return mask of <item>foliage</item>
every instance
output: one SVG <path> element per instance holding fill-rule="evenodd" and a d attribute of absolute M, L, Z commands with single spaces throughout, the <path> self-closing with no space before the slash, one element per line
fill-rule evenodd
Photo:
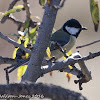
<path fill-rule="evenodd" d="M 39 4 L 42 6 L 44 6 L 46 1 L 47 1 L 48 4 L 50 4 L 52 0 L 43 0 L 39 0 Z"/>
<path fill-rule="evenodd" d="M 3 17 L 8 15 L 12 13 L 19 12 L 25 7 L 22 5 L 17 5 L 19 6 L 14 6 L 13 9 L 11 9 L 7 11 L 3 14 Z"/>
<path fill-rule="evenodd" d="M 94 0 L 90 0 L 90 7 L 91 15 L 94 25 L 95 31 L 97 32 L 98 31 L 99 23 L 99 11 L 98 2 Z"/>

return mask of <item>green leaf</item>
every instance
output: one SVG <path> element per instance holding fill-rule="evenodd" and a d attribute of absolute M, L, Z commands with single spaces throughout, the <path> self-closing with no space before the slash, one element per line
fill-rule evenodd
<path fill-rule="evenodd" d="M 8 15 L 12 13 L 15 13 L 17 11 L 15 9 L 11 9 L 7 11 L 6 11 L 3 16 L 3 17 Z"/>
<path fill-rule="evenodd" d="M 26 37 L 25 39 L 24 46 L 27 47 L 27 45 L 29 42 L 29 37 Z"/>
<path fill-rule="evenodd" d="M 9 35 L 18 37 L 18 34 L 12 33 L 7 34 Z"/>
<path fill-rule="evenodd" d="M 32 41 L 32 45 L 36 44 L 35 43 L 35 39 L 33 40 Z"/>
<path fill-rule="evenodd" d="M 45 0 L 39 0 L 39 4 L 42 6 L 46 5 L 45 4 Z"/>
<path fill-rule="evenodd" d="M 36 27 L 34 28 L 30 31 L 30 34 L 32 34 L 36 32 Z"/>
<path fill-rule="evenodd" d="M 98 2 L 93 0 L 90 0 L 90 8 L 92 20 L 94 24 L 94 28 L 96 32 L 98 31 L 99 23 L 99 11 Z"/>
<path fill-rule="evenodd" d="M 33 28 L 29 33 L 29 36 L 30 40 L 34 40 L 33 39 L 36 35 L 36 31 L 37 27 Z"/>
<path fill-rule="evenodd" d="M 22 5 L 16 5 L 18 6 L 14 6 L 13 9 L 11 9 L 7 11 L 3 14 L 3 17 L 8 15 L 12 13 L 19 12 L 25 7 Z"/>
<path fill-rule="evenodd" d="M 20 9 L 16 9 L 16 12 L 20 12 L 22 10 Z"/>
<path fill-rule="evenodd" d="M 27 19 L 24 24 L 24 29 L 28 28 L 29 26 L 30 19 Z"/>

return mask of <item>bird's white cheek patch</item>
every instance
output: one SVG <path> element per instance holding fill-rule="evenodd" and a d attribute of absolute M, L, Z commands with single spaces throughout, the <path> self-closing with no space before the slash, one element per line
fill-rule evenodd
<path fill-rule="evenodd" d="M 66 26 L 65 28 L 70 34 L 75 35 L 79 32 L 80 29 L 78 28 L 70 27 Z"/>

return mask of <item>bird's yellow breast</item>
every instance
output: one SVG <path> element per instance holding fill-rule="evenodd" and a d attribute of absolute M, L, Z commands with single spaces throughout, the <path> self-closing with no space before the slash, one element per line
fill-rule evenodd
<path fill-rule="evenodd" d="M 64 47 L 63 45 L 63 49 L 66 49 L 67 52 L 72 49 L 72 48 L 75 44 L 76 40 L 76 37 L 75 36 L 71 36 L 70 39 L 70 40 Z"/>

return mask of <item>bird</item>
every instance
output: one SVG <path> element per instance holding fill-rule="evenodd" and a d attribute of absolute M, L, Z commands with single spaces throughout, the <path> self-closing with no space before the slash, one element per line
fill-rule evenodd
<path fill-rule="evenodd" d="M 60 47 L 64 48 L 62 49 L 67 51 L 65 52 L 67 52 L 72 49 L 73 45 L 74 46 L 79 35 L 82 30 L 87 30 L 87 28 L 82 26 L 78 20 L 74 19 L 71 19 L 66 22 L 64 24 L 61 28 L 52 34 L 50 40 L 50 46 L 51 56 L 54 56 L 58 59 L 62 57 L 63 55 L 63 54 L 58 48 L 56 45 L 57 43 Z"/>

